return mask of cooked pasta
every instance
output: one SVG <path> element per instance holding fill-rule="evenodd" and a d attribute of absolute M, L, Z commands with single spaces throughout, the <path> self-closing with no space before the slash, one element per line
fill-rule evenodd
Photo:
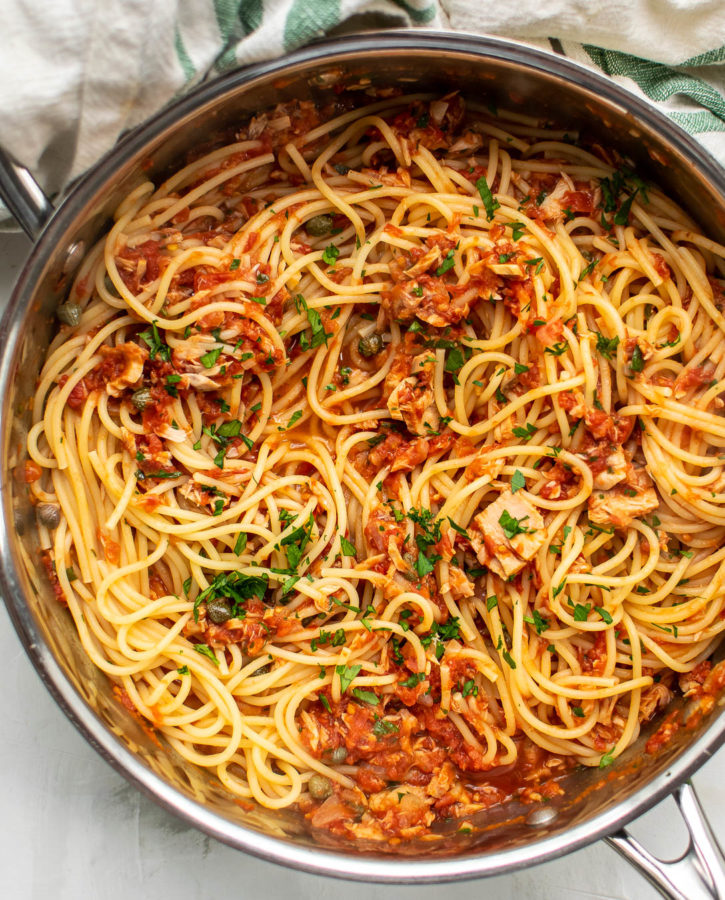
<path fill-rule="evenodd" d="M 110 229 L 83 260 L 37 387 L 24 474 L 36 506 L 43 559 L 59 599 L 67 604 L 86 654 L 113 681 L 118 697 L 186 760 L 209 769 L 233 795 L 274 809 L 297 804 L 314 826 L 359 839 L 401 840 L 433 832 L 438 821 L 464 818 L 516 794 L 526 801 L 555 796 L 570 765 L 607 766 L 677 691 L 701 692 L 723 627 L 725 588 L 724 248 L 703 236 L 672 199 L 636 175 L 615 152 L 527 118 L 464 103 L 459 95 L 373 96 L 362 106 L 349 91 L 330 109 L 294 101 L 253 119 L 227 142 L 201 151 L 161 184 L 141 183 L 120 204 Z"/>

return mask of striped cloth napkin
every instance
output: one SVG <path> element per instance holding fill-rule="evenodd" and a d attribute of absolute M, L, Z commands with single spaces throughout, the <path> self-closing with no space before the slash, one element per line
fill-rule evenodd
<path fill-rule="evenodd" d="M 36 175 L 49 194 L 59 191 L 111 147 L 122 132 L 144 120 L 182 92 L 216 73 L 284 54 L 324 35 L 333 36 L 374 28 L 409 26 L 505 35 L 560 52 L 604 73 L 659 105 L 673 119 L 699 139 L 722 164 L 725 159 L 725 0 L 517 0 L 515 6 L 479 0 L 153 0 L 59 0 L 42 4 L 5 0 L 3 52 L 0 56 L 0 144 Z"/>

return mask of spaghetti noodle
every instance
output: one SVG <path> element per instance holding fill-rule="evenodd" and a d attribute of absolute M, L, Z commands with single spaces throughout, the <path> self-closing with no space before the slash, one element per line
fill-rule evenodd
<path fill-rule="evenodd" d="M 495 115 L 458 97 L 386 96 L 358 108 L 342 93 L 334 111 L 295 101 L 253 119 L 232 141 L 192 160 L 160 185 L 143 182 L 119 206 L 112 227 L 81 265 L 38 385 L 24 473 L 34 499 L 48 575 L 69 609 L 86 653 L 114 681 L 118 695 L 188 761 L 211 769 L 231 793 L 275 809 L 298 803 L 315 826 L 357 838 L 409 838 L 518 794 L 530 801 L 558 793 L 557 779 L 570 765 L 607 766 L 678 689 L 697 693 L 707 678 L 710 656 L 725 626 L 725 472 L 723 247 L 705 238 L 669 198 L 642 180 L 611 152 L 514 114 Z"/>

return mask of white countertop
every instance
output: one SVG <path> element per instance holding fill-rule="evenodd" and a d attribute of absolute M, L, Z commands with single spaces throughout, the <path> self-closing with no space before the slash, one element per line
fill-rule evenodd
<path fill-rule="evenodd" d="M 3 689 L 0 697 L 0 791 L 0 897 L 45 900 L 119 900 L 163 897 L 169 900 L 197 900 L 214 896 L 252 900 L 307 900 L 440 900 L 442 890 L 448 900 L 478 897 L 541 900 L 583 898 L 612 898 L 650 900 L 659 896 L 623 859 L 601 842 L 556 861 L 507 876 L 446 886 L 404 887 L 346 883 L 291 871 L 256 859 L 229 848 L 191 828 L 151 802 L 111 769 L 85 742 L 57 708 L 31 666 L 4 610 L 0 610 L 0 653 Z M 686 833 L 673 801 L 668 799 L 634 824 L 631 831 L 653 852 L 669 859 L 684 852 Z M 721 750 L 693 779 L 714 830 L 725 844 L 725 751 Z M 30 246 L 22 236 L 0 234 L 0 302 L 3 306 Z"/>

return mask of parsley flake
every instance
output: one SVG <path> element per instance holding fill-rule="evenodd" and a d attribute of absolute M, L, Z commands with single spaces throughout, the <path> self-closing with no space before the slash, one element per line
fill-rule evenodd
<path fill-rule="evenodd" d="M 215 666 L 219 667 L 219 661 L 215 653 L 208 645 L 199 643 L 201 644 L 194 644 L 193 649 L 200 654 L 205 656 L 211 660 Z"/>
<path fill-rule="evenodd" d="M 476 188 L 480 195 L 486 211 L 486 216 L 488 221 L 492 221 L 496 209 L 500 208 L 500 204 L 493 196 L 489 186 L 485 177 L 481 176 L 476 182 Z"/>
<path fill-rule="evenodd" d="M 515 493 L 519 490 L 526 488 L 526 482 L 525 478 L 521 472 L 517 469 L 514 473 L 512 477 L 511 484 L 511 492 Z"/>
<path fill-rule="evenodd" d="M 332 266 L 336 261 L 339 257 L 340 253 L 339 249 L 335 245 L 332 244 L 328 245 L 323 253 L 322 260 L 328 265 Z"/>
<path fill-rule="evenodd" d="M 362 666 L 358 664 L 349 667 L 344 665 L 337 665 L 335 671 L 340 677 L 340 685 L 341 693 L 345 693 L 352 682 L 361 670 Z"/>

